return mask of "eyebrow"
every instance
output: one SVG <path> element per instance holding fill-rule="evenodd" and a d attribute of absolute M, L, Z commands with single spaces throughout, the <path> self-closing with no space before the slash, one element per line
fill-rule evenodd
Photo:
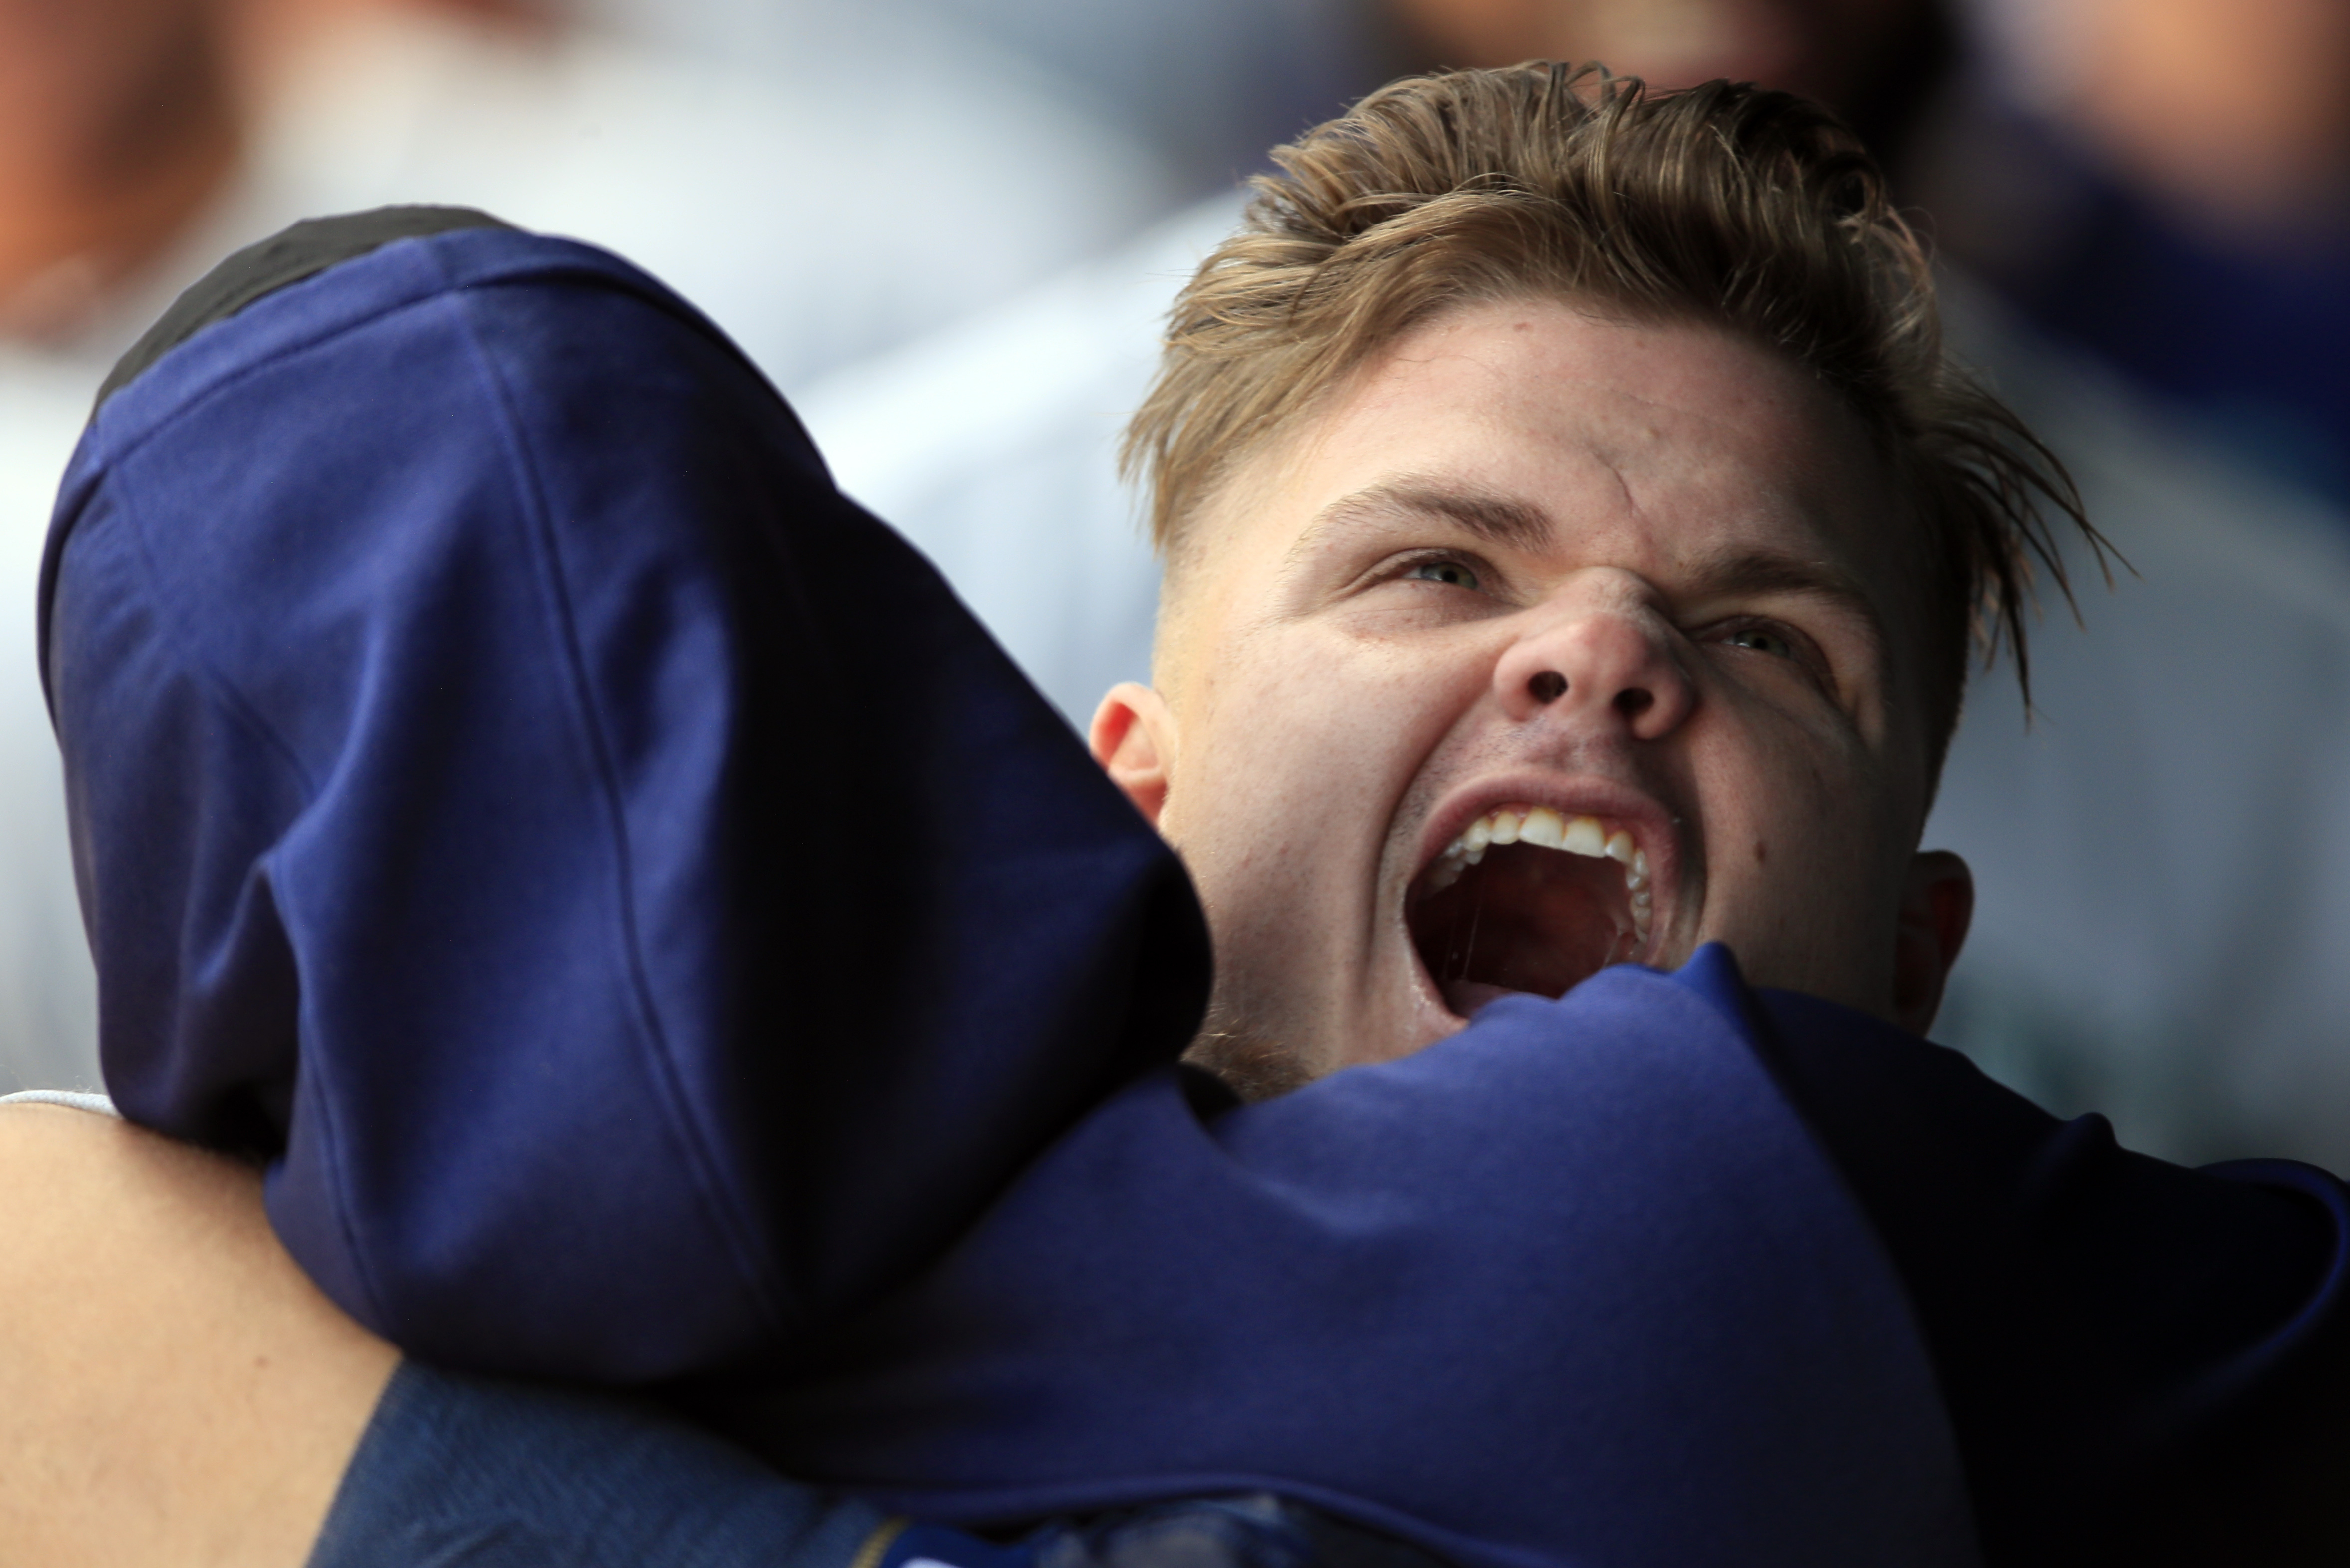
<path fill-rule="evenodd" d="M 1288 553 L 1292 561 L 1304 556 L 1330 534 L 1400 515 L 1450 521 L 1486 542 L 1532 551 L 1546 547 L 1556 535 L 1551 514 L 1534 503 L 1450 482 L 1408 476 L 1378 483 L 1332 502 L 1315 515 Z M 1855 574 L 1831 562 L 1773 550 L 1734 548 L 1696 559 L 1682 569 L 1679 597 L 1695 598 L 1788 594 L 1827 603 L 1859 623 L 1880 660 L 1890 652 L 1889 630 L 1876 601 Z"/>
<path fill-rule="evenodd" d="M 1771 550 L 1734 549 L 1699 558 L 1683 567 L 1681 597 L 1695 598 L 1784 594 L 1824 601 L 1854 618 L 1872 640 L 1880 661 L 1889 651 L 1888 630 L 1877 602 L 1855 574 L 1832 562 Z"/>
<path fill-rule="evenodd" d="M 1421 516 L 1451 522 L 1488 543 L 1530 550 L 1539 549 L 1551 541 L 1555 529 L 1553 519 L 1541 507 L 1518 499 L 1445 483 L 1407 477 L 1382 482 L 1337 499 L 1319 511 L 1288 553 L 1293 560 L 1306 554 L 1328 534 L 1399 514 Z"/>

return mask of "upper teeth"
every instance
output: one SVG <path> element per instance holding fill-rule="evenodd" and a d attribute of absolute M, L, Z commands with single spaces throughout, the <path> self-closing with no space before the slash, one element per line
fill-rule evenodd
<path fill-rule="evenodd" d="M 1647 940 L 1652 911 L 1649 861 L 1627 831 L 1610 833 L 1598 819 L 1585 815 L 1566 816 L 1548 807 L 1530 808 L 1501 807 L 1474 821 L 1446 847 L 1430 871 L 1429 891 L 1436 891 L 1452 884 L 1466 867 L 1480 863 L 1489 846 L 1522 842 L 1587 857 L 1613 858 L 1623 865 L 1638 937 Z"/>

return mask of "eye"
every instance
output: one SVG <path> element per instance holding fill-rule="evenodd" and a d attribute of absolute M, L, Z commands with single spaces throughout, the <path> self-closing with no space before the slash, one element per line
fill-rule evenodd
<path fill-rule="evenodd" d="M 1465 564 L 1454 558 L 1440 557 L 1419 561 L 1409 566 L 1404 575 L 1409 579 L 1433 582 L 1474 590 L 1481 587 L 1481 582 L 1476 573 Z"/>
<path fill-rule="evenodd" d="M 1765 627 L 1751 626 L 1734 629 L 1722 639 L 1730 645 L 1791 659 L 1799 659 L 1799 652 L 1792 639 L 1783 634 Z"/>
<path fill-rule="evenodd" d="M 1788 663 L 1832 699 L 1836 689 L 1834 668 L 1804 630 L 1778 621 L 1731 622 L 1715 630 L 1698 634 L 1697 640 L 1762 654 Z"/>

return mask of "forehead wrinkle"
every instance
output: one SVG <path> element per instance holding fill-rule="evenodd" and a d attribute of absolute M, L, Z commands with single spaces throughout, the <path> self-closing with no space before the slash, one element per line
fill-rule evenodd
<path fill-rule="evenodd" d="M 1351 528 L 1374 526 L 1384 521 L 1415 517 L 1450 522 L 1488 543 L 1532 551 L 1543 548 L 1553 537 L 1555 525 L 1547 512 L 1531 503 L 1450 481 L 1411 476 L 1381 481 L 1334 501 L 1320 510 L 1287 552 L 1287 563 L 1294 564 L 1315 550 L 1328 535 Z"/>

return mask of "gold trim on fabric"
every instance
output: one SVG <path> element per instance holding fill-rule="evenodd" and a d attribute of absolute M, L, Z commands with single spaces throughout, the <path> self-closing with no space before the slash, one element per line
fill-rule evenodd
<path fill-rule="evenodd" d="M 848 1564 L 848 1568 L 876 1568 L 896 1539 L 905 1532 L 911 1521 L 905 1516 L 890 1516 L 874 1530 L 860 1545 Z"/>

